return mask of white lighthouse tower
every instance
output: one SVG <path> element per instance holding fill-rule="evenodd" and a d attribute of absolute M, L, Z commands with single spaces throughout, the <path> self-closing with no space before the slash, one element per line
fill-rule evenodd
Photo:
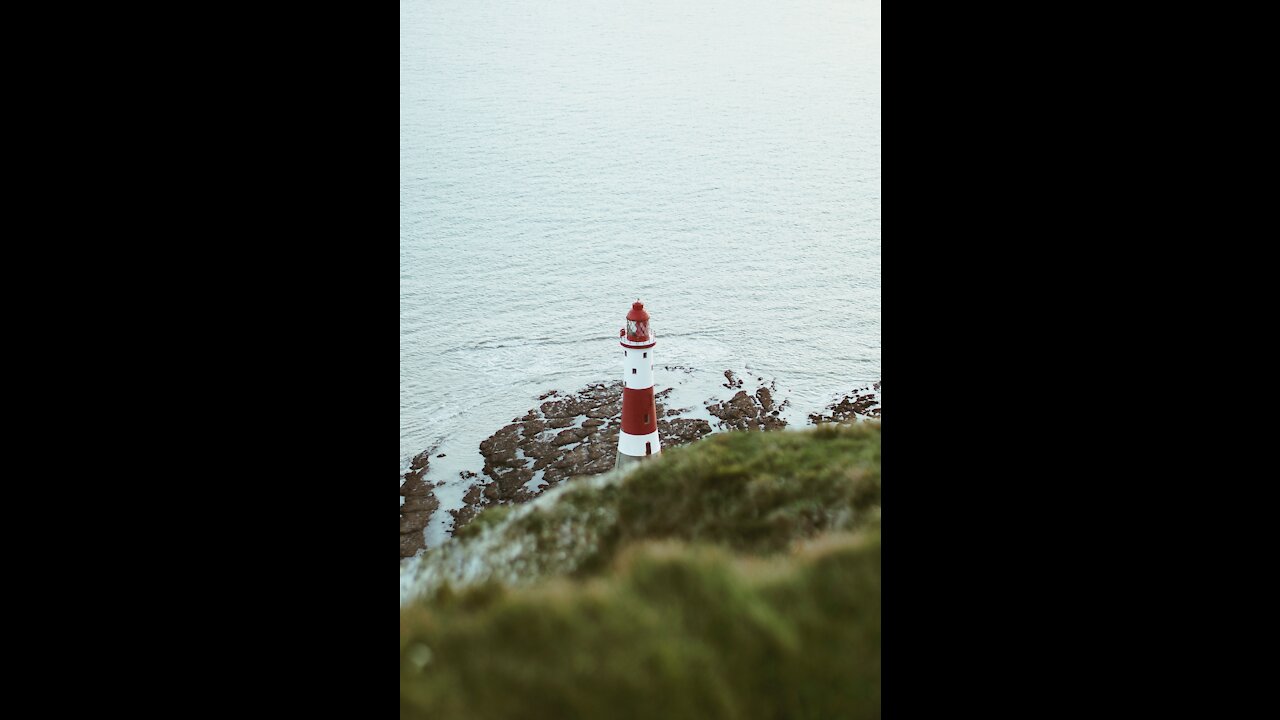
<path fill-rule="evenodd" d="M 620 331 L 620 342 L 624 352 L 624 392 L 622 410 L 622 426 L 619 438 L 618 466 L 661 453 L 654 389 L 653 352 L 656 344 L 650 324 L 650 316 L 638 299 L 628 314 L 626 327 Z"/>

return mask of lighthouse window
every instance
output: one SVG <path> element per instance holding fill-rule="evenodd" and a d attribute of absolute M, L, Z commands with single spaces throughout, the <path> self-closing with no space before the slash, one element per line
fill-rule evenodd
<path fill-rule="evenodd" d="M 647 352 L 645 353 L 644 354 L 644 358 L 646 358 L 646 360 L 648 356 Z"/>
<path fill-rule="evenodd" d="M 634 368 L 632 370 L 633 375 L 637 374 L 637 370 L 638 369 Z"/>
<path fill-rule="evenodd" d="M 647 426 L 650 424 L 650 415 L 646 413 L 645 417 L 644 418 L 644 425 Z"/>

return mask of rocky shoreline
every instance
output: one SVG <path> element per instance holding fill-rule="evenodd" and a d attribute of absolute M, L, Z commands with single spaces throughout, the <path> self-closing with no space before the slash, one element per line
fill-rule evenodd
<path fill-rule="evenodd" d="M 482 473 L 464 472 L 461 479 L 471 481 L 460 509 L 451 510 L 455 532 L 468 524 L 487 506 L 524 504 L 570 478 L 603 474 L 614 469 L 621 423 L 622 382 L 593 385 L 571 394 L 553 390 L 539 398 L 541 404 L 501 429 L 479 445 L 484 462 Z M 656 394 L 660 433 L 664 449 L 689 445 L 716 431 L 775 431 L 788 427 L 782 415 L 790 401 L 776 402 L 776 382 L 750 393 L 733 371 L 725 371 L 725 389 L 738 391 L 731 399 L 704 407 L 714 421 L 685 417 L 696 409 L 668 407 L 672 389 Z M 423 530 L 440 506 L 432 485 L 426 482 L 432 450 L 415 457 L 401 487 L 401 560 L 413 556 L 425 548 Z M 812 424 L 879 418 L 879 382 L 871 389 L 858 391 L 832 404 L 822 413 L 809 416 Z"/>
<path fill-rule="evenodd" d="M 760 387 L 753 396 L 742 389 L 729 401 L 708 405 L 708 411 L 720 421 L 718 429 L 724 431 L 764 431 L 785 429 L 788 423 L 779 416 L 789 403 L 787 400 L 780 404 L 775 404 L 774 395 L 777 391 L 776 381 L 768 387 Z M 723 386 L 730 390 L 744 388 L 744 383 L 731 371 L 726 371 L 725 376 L 728 382 Z"/>
<path fill-rule="evenodd" d="M 615 468 L 621 420 L 622 382 L 594 385 L 572 394 L 552 391 L 541 397 L 542 403 L 480 444 L 480 451 L 484 461 L 483 476 L 489 480 L 479 480 L 469 488 L 462 509 L 452 511 L 455 530 L 464 527 L 484 508 L 494 505 L 523 504 L 569 478 L 603 474 Z M 678 447 L 698 440 L 713 432 L 709 422 L 677 417 L 689 409 L 670 409 L 665 405 L 671 394 L 669 390 L 656 394 L 659 430 L 665 447 Z"/>
<path fill-rule="evenodd" d="M 405 482 L 400 487 L 401 502 L 400 509 L 400 558 L 412 557 L 425 548 L 424 531 L 433 514 L 439 509 L 440 503 L 434 492 L 434 487 L 425 481 L 425 477 L 429 470 L 430 458 L 433 451 L 429 450 L 419 455 L 412 460 L 410 471 L 404 477 Z"/>
<path fill-rule="evenodd" d="M 862 418 L 881 419 L 881 412 L 879 396 L 881 391 L 881 383 L 877 382 L 868 390 L 861 390 L 854 393 L 829 406 L 824 413 L 809 415 L 810 424 L 815 425 L 853 421 Z"/>

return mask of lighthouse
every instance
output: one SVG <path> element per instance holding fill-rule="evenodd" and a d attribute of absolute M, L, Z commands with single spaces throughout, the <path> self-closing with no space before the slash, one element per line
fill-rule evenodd
<path fill-rule="evenodd" d="M 650 315 L 638 299 L 626 317 L 626 327 L 620 331 L 620 341 L 624 354 L 624 383 L 622 411 L 622 426 L 619 438 L 617 465 L 621 466 L 661 452 L 654 390 L 653 351 L 656 345 L 650 323 Z"/>

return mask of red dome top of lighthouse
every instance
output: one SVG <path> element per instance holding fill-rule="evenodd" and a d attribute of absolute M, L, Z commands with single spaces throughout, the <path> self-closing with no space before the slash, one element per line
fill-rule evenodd
<path fill-rule="evenodd" d="M 627 314 L 626 319 L 630 321 L 650 321 L 650 316 L 645 309 L 644 304 L 638 300 L 633 305 L 631 311 Z"/>
<path fill-rule="evenodd" d="M 647 346 L 652 347 L 653 340 L 650 325 L 650 315 L 645 309 L 643 303 L 638 300 L 633 304 L 631 311 L 626 316 L 627 323 L 622 333 L 624 343 L 631 347 Z"/>

